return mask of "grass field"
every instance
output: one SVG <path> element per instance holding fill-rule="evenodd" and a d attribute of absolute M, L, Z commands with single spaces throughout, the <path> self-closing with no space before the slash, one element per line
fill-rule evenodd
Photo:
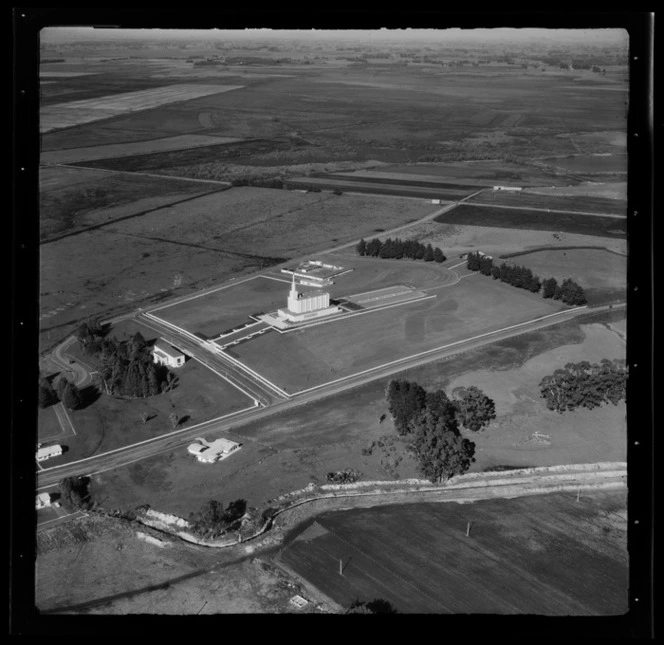
<path fill-rule="evenodd" d="M 243 444 L 241 452 L 223 463 L 221 471 L 203 467 L 182 449 L 142 461 L 140 466 L 122 467 L 95 479 L 95 494 L 103 497 L 110 506 L 129 509 L 145 502 L 168 513 L 185 514 L 202 499 L 246 499 L 250 506 L 259 506 L 284 493 L 302 488 L 311 482 L 325 484 L 327 472 L 353 468 L 363 473 L 363 480 L 377 480 L 422 476 L 400 441 L 389 442 L 385 437 L 397 438 L 386 407 L 384 393 L 387 379 L 381 379 L 317 402 L 314 407 L 307 405 L 235 428 L 228 438 Z M 429 390 L 444 388 L 449 394 L 460 385 L 477 384 L 495 398 L 500 417 L 487 429 L 470 437 L 477 445 L 474 473 L 499 466 L 525 467 L 626 460 L 625 405 L 575 411 L 564 415 L 547 411 L 537 389 L 540 378 L 568 362 L 624 355 L 624 342 L 605 325 L 618 328 L 624 324 L 624 311 L 616 310 L 586 319 L 595 323 L 581 325 L 573 320 L 402 372 L 398 377 L 416 381 Z M 550 434 L 553 442 L 548 446 L 530 444 L 514 447 L 536 430 Z M 375 441 L 381 441 L 385 446 L 373 448 L 370 456 L 361 451 Z"/>
<path fill-rule="evenodd" d="M 579 248 L 555 249 L 537 251 L 508 257 L 507 262 L 529 267 L 533 272 L 542 277 L 554 277 L 560 282 L 566 278 L 571 278 L 583 287 L 591 303 L 598 302 L 602 299 L 625 298 L 627 286 L 627 257 L 599 249 Z"/>
<path fill-rule="evenodd" d="M 462 506 L 454 504 L 421 504 L 382 507 L 324 514 L 302 532 L 280 553 L 282 562 L 340 604 L 347 607 L 355 600 L 385 599 L 401 613 L 486 614 L 531 614 L 557 616 L 616 615 L 627 612 L 628 572 L 626 533 L 626 499 L 623 491 L 585 494 L 577 504 L 574 494 L 554 494 L 505 500 L 485 500 Z M 472 522 L 471 537 L 465 537 L 466 523 Z M 343 577 L 338 572 L 340 558 L 344 563 Z"/>
<path fill-rule="evenodd" d="M 496 329 L 558 311 L 561 307 L 534 295 L 498 283 L 473 276 L 445 289 L 439 290 L 435 299 L 353 317 L 282 335 L 267 334 L 228 352 L 290 393 L 296 392 L 402 358 Z"/>
<path fill-rule="evenodd" d="M 57 443 L 58 437 L 64 433 L 56 415 L 54 406 L 50 406 L 46 408 L 38 410 L 37 427 L 37 437 L 39 441 L 53 441 Z"/>
<path fill-rule="evenodd" d="M 240 140 L 235 138 L 191 134 L 144 141 L 103 145 L 42 152 L 40 159 L 41 163 L 57 163 L 64 164 L 76 162 L 84 162 L 92 160 L 148 154 L 174 150 L 188 149 L 235 142 Z"/>
<path fill-rule="evenodd" d="M 503 208 L 499 207 L 475 206 L 471 204 L 461 204 L 455 208 L 435 218 L 436 222 L 448 224 L 457 224 L 469 226 L 486 226 L 517 229 L 542 230 L 591 235 L 599 237 L 626 237 L 626 219 L 611 218 L 589 215 L 581 215 L 570 213 L 545 212 L 532 210 Z"/>
<path fill-rule="evenodd" d="M 497 206 L 520 206 L 574 212 L 586 212 L 622 215 L 626 215 L 627 207 L 626 201 L 598 197 L 576 196 L 560 196 L 542 195 L 524 192 L 513 193 L 505 191 L 495 191 L 491 190 L 479 194 L 470 199 L 469 203 L 495 204 Z"/>
<path fill-rule="evenodd" d="M 243 86 L 181 84 L 109 95 L 96 98 L 79 100 L 70 102 L 54 104 L 42 107 L 40 114 L 40 128 L 42 132 L 69 127 L 117 116 L 129 112 L 146 110 L 174 102 L 185 101 L 212 94 L 221 93 L 241 88 Z"/>
<path fill-rule="evenodd" d="M 287 281 L 280 281 L 260 277 L 225 287 L 208 294 L 170 306 L 152 310 L 153 315 L 193 333 L 199 333 L 211 338 L 231 329 L 235 326 L 249 321 L 248 316 L 255 313 L 272 311 L 277 308 L 285 306 L 287 292 L 290 287 Z"/>
<path fill-rule="evenodd" d="M 371 178 L 361 182 L 359 179 L 347 180 L 341 177 L 296 177 L 285 182 L 288 188 L 295 189 L 338 191 L 348 191 L 356 193 L 366 193 L 384 195 L 391 195 L 429 199 L 434 198 L 451 201 L 457 201 L 468 195 L 473 190 L 466 187 L 455 190 L 440 186 L 431 187 L 416 185 L 409 183 L 387 182 L 374 182 Z"/>
<path fill-rule="evenodd" d="M 627 172 L 627 159 L 626 155 L 606 154 L 608 155 L 576 155 L 560 158 L 548 158 L 542 159 L 542 162 L 562 168 L 569 172 L 574 172 L 587 174 Z"/>
<path fill-rule="evenodd" d="M 91 315 L 111 317 L 112 313 L 149 301 L 153 304 L 172 295 L 184 295 L 194 288 L 203 288 L 250 271 L 265 269 L 278 262 L 368 235 L 377 227 L 387 229 L 424 216 L 430 211 L 431 205 L 398 198 L 346 195 L 319 195 L 254 188 L 235 188 L 177 204 L 127 219 L 116 225 L 112 223 L 41 246 L 41 342 L 47 345 L 63 337 L 75 322 Z M 94 221 L 103 221 L 103 211 L 96 211 Z"/>
<path fill-rule="evenodd" d="M 86 407 L 68 413 L 78 435 L 65 440 L 69 450 L 60 457 L 49 460 L 49 466 L 84 458 L 168 433 L 173 431 L 169 418 L 172 411 L 179 417 L 182 428 L 253 406 L 253 401 L 239 390 L 193 359 L 188 359 L 183 367 L 172 370 L 178 379 L 176 386 L 172 391 L 144 399 L 124 399 L 94 392 L 92 386 L 83 391 L 91 402 Z M 124 321 L 113 328 L 110 334 L 124 341 L 139 330 L 149 342 L 156 340 L 154 332 L 135 321 Z M 72 352 L 73 357 L 80 356 L 85 363 L 94 367 L 94 359 L 82 353 L 76 346 Z M 50 429 L 49 418 L 40 416 L 38 430 L 40 435 Z M 140 417 L 145 412 L 151 418 L 144 424 Z"/>
<path fill-rule="evenodd" d="M 134 216 L 171 204 L 213 191 L 215 187 L 211 185 L 177 180 L 104 173 L 92 170 L 57 167 L 41 167 L 40 174 L 40 237 L 43 242 L 78 231 Z"/>

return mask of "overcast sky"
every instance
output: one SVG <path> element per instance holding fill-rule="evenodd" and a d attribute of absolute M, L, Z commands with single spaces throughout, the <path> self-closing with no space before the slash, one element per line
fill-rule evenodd
<path fill-rule="evenodd" d="M 100 29 L 88 27 L 49 27 L 41 31 L 42 43 L 63 44 L 76 41 L 102 41 L 126 39 L 141 41 L 161 39 L 178 40 L 254 40 L 263 38 L 267 40 L 283 39 L 308 41 L 317 40 L 338 40 L 374 43 L 401 41 L 412 44 L 427 42 L 450 43 L 465 41 L 471 43 L 508 43 L 545 42 L 566 44 L 581 43 L 626 46 L 628 39 L 627 31 L 620 29 L 519 29 L 507 28 L 485 29 L 450 29 L 424 30 L 420 29 L 382 30 L 274 30 L 270 29 L 228 30 L 209 29 L 205 30 L 123 29 Z"/>

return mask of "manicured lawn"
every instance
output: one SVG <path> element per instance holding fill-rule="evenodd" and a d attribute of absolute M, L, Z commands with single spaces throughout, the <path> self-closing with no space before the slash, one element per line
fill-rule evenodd
<path fill-rule="evenodd" d="M 464 339 L 561 310 L 561 305 L 479 275 L 463 279 L 456 285 L 438 290 L 435 299 L 356 316 L 285 334 L 267 334 L 237 347 L 231 354 L 288 392 L 296 392 L 399 359 Z"/>
<path fill-rule="evenodd" d="M 201 333 L 208 337 L 213 337 L 238 325 L 249 321 L 249 314 L 272 311 L 279 307 L 285 306 L 289 287 L 288 283 L 271 279 L 258 277 L 235 285 L 231 284 L 215 291 L 168 307 L 152 310 L 153 314 L 192 333 Z"/>
<path fill-rule="evenodd" d="M 59 436 L 64 434 L 55 412 L 55 406 L 52 405 L 46 408 L 38 410 L 38 422 L 37 420 L 38 437 L 39 441 L 51 440 L 56 441 Z"/>
<path fill-rule="evenodd" d="M 48 461 L 49 466 L 84 458 L 168 433 L 174 430 L 168 418 L 172 411 L 180 418 L 180 428 L 196 424 L 252 406 L 253 401 L 233 386 L 196 361 L 189 359 L 184 366 L 174 371 L 178 379 L 177 385 L 173 391 L 144 399 L 124 399 L 102 394 L 87 407 L 69 413 L 78 436 L 69 440 L 69 451 L 60 457 Z M 151 417 L 144 424 L 140 417 L 145 412 Z"/>
<path fill-rule="evenodd" d="M 398 505 L 323 514 L 282 552 L 282 561 L 344 607 L 356 600 L 368 601 L 378 598 L 386 600 L 401 613 L 464 613 L 565 615 L 615 615 L 627 611 L 628 574 L 626 540 L 626 521 L 615 514 L 625 513 L 625 495 L 621 492 L 583 494 L 578 504 L 574 495 L 561 493 L 506 500 L 485 500 L 461 506 L 453 503 Z M 464 535 L 468 521 L 472 523 L 471 537 Z M 338 574 L 340 558 L 344 564 L 343 576 Z"/>

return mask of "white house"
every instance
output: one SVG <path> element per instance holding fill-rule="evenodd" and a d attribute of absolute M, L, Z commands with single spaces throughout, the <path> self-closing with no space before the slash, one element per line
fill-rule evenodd
<path fill-rule="evenodd" d="M 203 463 L 212 463 L 226 458 L 235 451 L 240 448 L 240 444 L 224 438 L 221 438 L 211 442 L 199 438 L 196 443 L 188 445 L 188 452 L 196 456 L 197 460 Z"/>
<path fill-rule="evenodd" d="M 152 351 L 154 362 L 175 368 L 181 366 L 185 363 L 185 355 L 179 350 L 159 340 L 153 346 Z"/>
<path fill-rule="evenodd" d="M 51 506 L 51 497 L 49 493 L 44 492 L 36 496 L 36 509 L 38 510 L 47 507 Z"/>
<path fill-rule="evenodd" d="M 58 445 L 54 445 L 50 446 L 44 447 L 39 447 L 37 451 L 36 456 L 37 461 L 43 461 L 52 457 L 58 456 L 62 454 L 62 446 Z"/>

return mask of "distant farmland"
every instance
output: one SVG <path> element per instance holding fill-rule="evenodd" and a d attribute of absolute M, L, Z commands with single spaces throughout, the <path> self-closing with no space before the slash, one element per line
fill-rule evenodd
<path fill-rule="evenodd" d="M 463 505 L 451 503 L 399 505 L 324 514 L 291 541 L 279 556 L 282 563 L 346 608 L 356 599 L 366 601 L 378 598 L 386 600 L 401 613 L 470 613 L 596 616 L 621 614 L 627 610 L 628 574 L 626 539 L 625 493 L 621 492 L 595 492 L 581 495 L 579 503 L 571 492 L 510 499 L 485 500 Z M 465 536 L 467 523 L 472 522 L 470 537 Z M 339 575 L 339 560 L 344 565 L 343 576 Z"/>
<path fill-rule="evenodd" d="M 411 197 L 417 197 L 425 199 L 440 199 L 444 201 L 456 201 L 470 194 L 474 189 L 466 186 L 451 189 L 440 185 L 428 186 L 417 185 L 410 182 L 396 181 L 398 182 L 387 181 L 387 183 L 370 178 L 363 179 L 343 177 L 339 176 L 335 178 L 311 177 L 304 177 L 289 179 L 284 182 L 287 187 L 293 189 L 343 191 Z"/>
<path fill-rule="evenodd" d="M 162 87 L 110 95 L 97 98 L 50 105 L 42 107 L 40 114 L 40 127 L 42 132 L 69 127 L 117 116 L 132 112 L 144 110 L 179 101 L 187 101 L 200 97 L 241 88 L 243 86 L 194 84 L 176 84 Z"/>
<path fill-rule="evenodd" d="M 569 213 L 538 211 L 534 210 L 480 206 L 464 203 L 436 217 L 435 221 L 440 223 L 473 226 L 481 226 L 520 229 L 541 230 L 570 233 L 574 233 L 613 238 L 626 237 L 626 219 Z"/>
<path fill-rule="evenodd" d="M 545 163 L 563 168 L 570 172 L 577 172 L 587 174 L 604 173 L 627 172 L 627 159 L 626 155 L 573 155 L 568 157 L 558 158 L 551 158 L 541 159 Z"/>
<path fill-rule="evenodd" d="M 586 212 L 622 215 L 626 215 L 627 205 L 625 201 L 598 197 L 578 196 L 557 196 L 520 192 L 495 191 L 491 190 L 478 194 L 470 199 L 469 203 L 495 204 L 497 206 L 514 206 L 538 208 L 572 212 Z"/>
<path fill-rule="evenodd" d="M 220 137 L 205 135 L 189 134 L 142 141 L 122 143 L 110 143 L 106 145 L 85 147 L 43 152 L 40 159 L 42 163 L 55 163 L 64 164 L 101 159 L 122 157 L 176 150 L 188 149 L 237 142 L 241 139 Z"/>

